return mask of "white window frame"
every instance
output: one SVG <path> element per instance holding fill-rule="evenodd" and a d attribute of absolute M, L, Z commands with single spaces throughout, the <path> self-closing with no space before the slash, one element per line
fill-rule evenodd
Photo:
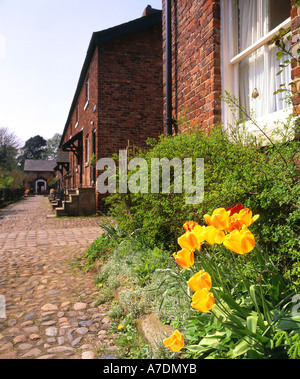
<path fill-rule="evenodd" d="M 221 53 L 222 66 L 221 64 L 222 80 L 222 94 L 226 91 L 238 98 L 239 90 L 239 76 L 238 72 L 239 68 L 239 62 L 260 48 L 269 49 L 268 44 L 275 34 L 277 34 L 281 28 L 285 29 L 291 26 L 291 19 L 290 17 L 249 47 L 242 52 L 234 56 L 233 51 L 233 29 L 234 21 L 233 4 L 232 0 L 221 0 L 221 44 L 222 48 Z M 276 121 L 285 121 L 293 107 L 271 113 L 256 119 L 257 123 L 262 127 L 267 124 L 272 124 Z M 223 100 L 222 105 L 222 119 L 225 129 L 229 129 L 229 125 L 233 125 L 234 121 L 234 116 L 228 106 Z M 255 131 L 256 127 L 249 122 L 246 125 L 249 131 Z M 268 75 L 269 71 L 264 74 Z"/>

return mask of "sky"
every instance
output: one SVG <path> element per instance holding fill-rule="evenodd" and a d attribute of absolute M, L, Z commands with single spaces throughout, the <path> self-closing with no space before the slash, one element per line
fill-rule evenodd
<path fill-rule="evenodd" d="M 0 127 L 5 127 L 19 138 L 21 145 L 32 136 L 40 135 L 46 139 L 52 138 L 55 133 L 62 133 L 64 128 L 91 38 L 93 32 L 100 31 L 141 17 L 143 12 L 147 5 L 151 5 L 154 9 L 162 9 L 162 0 L 29 0 L 0 0 Z"/>

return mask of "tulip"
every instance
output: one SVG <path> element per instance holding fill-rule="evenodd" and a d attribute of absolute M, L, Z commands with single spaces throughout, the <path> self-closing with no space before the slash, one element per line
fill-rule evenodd
<path fill-rule="evenodd" d="M 240 210 L 244 209 L 244 206 L 241 204 L 237 204 L 236 206 L 227 208 L 226 210 L 231 212 L 230 213 L 229 215 L 232 216 L 232 215 L 240 212 Z"/>
<path fill-rule="evenodd" d="M 248 253 L 254 249 L 255 245 L 255 240 L 254 236 L 248 229 L 245 225 L 244 225 L 240 231 L 236 230 L 234 230 L 229 234 L 225 236 L 224 245 L 225 247 L 234 252 L 241 255 L 244 254 Z"/>
<path fill-rule="evenodd" d="M 196 225 L 197 227 L 198 223 L 193 221 L 187 221 L 183 226 L 184 230 L 187 231 L 191 232 L 195 227 Z"/>
<path fill-rule="evenodd" d="M 190 268 L 194 263 L 194 255 L 193 251 L 185 250 L 187 249 L 183 249 L 177 253 L 174 253 L 173 256 L 178 265 L 183 268 L 186 269 Z"/>
<path fill-rule="evenodd" d="M 252 217 L 252 211 L 249 209 L 243 209 L 238 213 L 238 217 L 242 223 L 242 224 L 247 226 L 248 227 L 255 221 L 259 218 L 259 215 L 254 215 L 256 216 Z"/>
<path fill-rule="evenodd" d="M 197 310 L 204 313 L 210 311 L 212 308 L 215 302 L 214 295 L 206 288 L 202 288 L 204 289 L 199 290 L 193 295 L 192 300 L 192 307 Z"/>
<path fill-rule="evenodd" d="M 188 250 L 192 251 L 196 251 L 195 250 L 200 248 L 200 244 L 197 239 L 194 233 L 192 232 L 186 232 L 185 234 L 178 238 L 178 244 L 182 247 L 180 248 Z"/>
<path fill-rule="evenodd" d="M 182 334 L 177 330 L 175 330 L 172 335 L 171 337 L 167 338 L 163 341 L 164 345 L 169 349 L 174 352 L 179 352 L 184 346 L 184 338 Z"/>
<path fill-rule="evenodd" d="M 205 288 L 210 291 L 212 283 L 210 275 L 202 270 L 196 274 L 190 278 L 190 279 L 187 283 L 189 287 L 192 291 L 196 292 Z"/>
<path fill-rule="evenodd" d="M 202 234 L 206 242 L 207 242 L 212 245 L 217 244 L 222 244 L 224 240 L 225 236 L 225 234 L 223 230 L 217 229 L 213 226 L 210 226 L 206 227 Z"/>
<path fill-rule="evenodd" d="M 217 229 L 223 230 L 224 229 L 228 228 L 229 224 L 229 215 L 230 211 L 225 211 L 227 210 L 223 208 L 219 208 L 215 210 L 214 209 L 212 216 L 211 216 L 207 214 L 203 216 L 205 220 L 209 226 L 213 226 Z"/>

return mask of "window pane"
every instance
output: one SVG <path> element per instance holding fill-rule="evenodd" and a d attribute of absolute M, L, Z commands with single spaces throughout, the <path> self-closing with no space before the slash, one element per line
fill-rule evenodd
<path fill-rule="evenodd" d="M 238 0 L 238 9 L 236 10 L 239 22 L 238 21 L 239 29 L 239 52 L 244 50 L 251 45 L 260 39 L 265 34 L 265 30 L 266 10 L 267 1 L 263 1 L 262 6 L 260 0 Z"/>
<path fill-rule="evenodd" d="M 234 55 L 244 50 L 256 42 L 266 34 L 290 17 L 291 7 L 290 0 L 233 0 L 233 27 L 238 29 L 238 46 L 234 48 Z"/>
<path fill-rule="evenodd" d="M 286 20 L 286 19 L 290 17 L 291 7 L 291 5 L 290 0 L 269 0 L 269 20 L 268 31 L 270 31 Z"/>
<path fill-rule="evenodd" d="M 240 62 L 239 67 L 239 93 L 240 105 L 244 107 L 249 115 L 253 112 L 255 117 L 259 117 L 264 115 L 266 110 L 266 105 L 264 99 L 266 98 L 265 89 L 264 62 L 264 48 L 262 47 L 251 55 Z"/>

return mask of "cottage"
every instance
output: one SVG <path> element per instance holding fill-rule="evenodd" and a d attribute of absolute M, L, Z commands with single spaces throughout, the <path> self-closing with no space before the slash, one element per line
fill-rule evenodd
<path fill-rule="evenodd" d="M 87 192 L 87 197 L 93 197 L 95 203 L 94 210 L 104 210 L 105 206 L 101 196 L 96 189 L 96 179 L 97 175 L 95 162 L 103 157 L 109 157 L 130 145 L 145 148 L 147 138 L 158 138 L 163 132 L 163 84 L 162 80 L 163 70 L 162 35 L 162 11 L 155 10 L 148 6 L 145 10 L 142 17 L 124 24 L 102 31 L 93 33 L 71 107 L 63 133 L 60 145 L 60 154 L 69 152 L 69 156 L 59 160 L 56 168 L 61 184 L 69 189 L 76 189 L 77 194 Z M 68 214 L 67 209 L 61 211 Z"/>
<path fill-rule="evenodd" d="M 56 165 L 56 161 L 52 160 L 34 160 L 28 159 L 24 161 L 25 183 L 25 190 L 30 190 L 31 193 L 39 194 L 43 194 L 47 193 L 48 189 L 48 184 L 47 182 L 55 177 L 55 173 L 54 169 Z"/>
<path fill-rule="evenodd" d="M 292 106 L 279 95 L 273 96 L 283 83 L 287 89 L 291 80 L 299 77 L 299 67 L 289 65 L 278 75 L 280 68 L 279 64 L 283 64 L 287 57 L 283 57 L 278 61 L 276 55 L 278 47 L 267 45 L 281 28 L 291 28 L 292 40 L 286 44 L 289 49 L 291 41 L 296 52 L 297 41 L 300 35 L 299 26 L 300 15 L 299 8 L 293 0 L 165 0 L 163 4 L 164 69 L 166 73 L 164 78 L 166 118 L 172 126 L 169 130 L 170 134 L 177 131 L 174 122 L 184 117 L 190 125 L 196 125 L 205 130 L 221 123 L 227 128 L 234 120 L 229 106 L 220 99 L 226 90 L 238 99 L 239 105 L 245 108 L 248 113 L 252 112 L 261 125 L 282 119 L 287 116 L 285 110 Z M 299 100 L 296 96 L 295 100 L 299 105 Z"/>

